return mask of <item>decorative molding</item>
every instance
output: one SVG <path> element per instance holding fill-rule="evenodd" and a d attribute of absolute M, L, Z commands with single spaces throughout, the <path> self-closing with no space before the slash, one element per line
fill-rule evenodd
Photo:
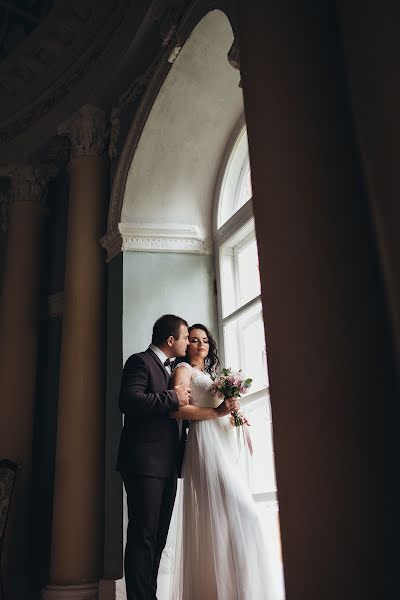
<path fill-rule="evenodd" d="M 120 107 L 113 107 L 110 118 L 110 135 L 108 151 L 109 160 L 113 160 L 117 155 L 118 140 L 120 132 L 120 117 L 121 111 Z"/>
<path fill-rule="evenodd" d="M 48 585 L 41 591 L 41 600 L 98 600 L 98 584 L 89 584 L 85 585 L 68 585 L 64 586 Z"/>
<path fill-rule="evenodd" d="M 168 8 L 164 15 L 163 15 L 159 21 L 159 29 L 163 48 L 167 47 L 174 46 L 178 43 L 177 34 L 177 27 L 179 20 L 179 14 L 176 9 Z"/>
<path fill-rule="evenodd" d="M 73 115 L 66 121 L 58 126 L 57 131 L 59 135 L 68 137 L 71 142 L 71 158 L 77 158 L 85 156 L 102 156 L 105 149 L 107 134 L 107 124 L 105 112 L 99 108 L 88 104 L 83 106 Z"/>
<path fill-rule="evenodd" d="M 212 254 L 212 244 L 200 234 L 199 228 L 194 225 L 163 223 L 119 223 L 118 230 L 115 234 L 108 234 L 102 238 L 101 243 L 103 247 L 107 250 L 108 261 L 112 260 L 119 252 L 127 251 L 144 252 L 163 252 L 205 254 Z"/>
<path fill-rule="evenodd" d="M 119 230 L 109 232 L 100 239 L 100 243 L 102 247 L 106 250 L 107 254 L 107 262 L 109 262 L 114 258 L 122 251 L 123 245 L 123 239 L 121 234 Z"/>

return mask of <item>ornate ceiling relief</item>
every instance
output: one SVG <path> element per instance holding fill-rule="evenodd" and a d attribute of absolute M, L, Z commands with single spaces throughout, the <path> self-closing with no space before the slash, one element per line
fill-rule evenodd
<path fill-rule="evenodd" d="M 0 143 L 4 142 L 24 131 L 37 119 L 45 115 L 70 92 L 83 75 L 96 61 L 100 60 L 108 43 L 122 23 L 125 15 L 131 4 L 131 0 L 82 0 L 78 4 L 65 0 L 58 0 L 49 15 L 25 41 L 20 44 L 12 55 L 6 57 L 0 65 Z"/>
<path fill-rule="evenodd" d="M 29 1 L 25 0 L 17 3 L 4 0 L 0 0 L 0 20 L 1 24 L 0 33 L 0 62 L 13 52 L 17 46 L 21 44 L 40 24 L 47 16 L 54 4 L 54 0 L 37 0 Z"/>

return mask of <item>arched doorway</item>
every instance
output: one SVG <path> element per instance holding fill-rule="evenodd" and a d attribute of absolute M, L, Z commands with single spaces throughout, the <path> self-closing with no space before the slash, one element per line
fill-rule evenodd
<path fill-rule="evenodd" d="M 221 173 L 228 173 L 226 158 L 239 127 L 239 137 L 243 140 L 243 103 L 239 72 L 232 68 L 227 59 L 233 40 L 232 28 L 226 16 L 220 11 L 212 11 L 205 16 L 194 29 L 174 62 L 153 104 L 132 154 L 120 205 L 119 233 L 123 242 L 119 276 L 121 281 L 121 347 L 123 362 L 134 352 L 145 349 L 149 344 L 152 325 L 161 314 L 169 312 L 183 316 L 189 323 L 204 322 L 218 337 L 222 355 L 225 335 L 219 297 L 219 255 L 221 238 L 218 221 L 221 210 L 230 213 L 224 221 L 230 221 L 233 210 L 227 209 L 221 189 Z M 262 453 L 267 452 L 273 490 L 261 491 L 257 483 L 253 491 L 262 513 L 267 504 L 273 505 L 273 515 L 265 513 L 264 523 L 270 534 L 273 521 L 279 578 L 281 573 L 277 520 L 277 508 L 268 405 L 268 392 L 257 395 L 257 403 L 252 406 L 255 419 L 261 417 L 258 430 L 262 438 L 262 428 L 268 431 L 269 447 L 264 447 L 256 442 Z M 161 564 L 159 582 L 159 599 L 168 598 L 169 577 L 175 542 L 171 533 Z M 245 149 L 236 188 L 247 190 L 249 177 L 248 154 Z M 263 337 L 262 317 L 255 325 Z M 254 469 L 255 481 L 263 478 L 259 469 Z M 251 215 L 251 206 L 243 201 L 243 209 Z M 266 363 L 261 365 L 267 378 Z M 234 203 L 240 202 L 235 191 Z"/>

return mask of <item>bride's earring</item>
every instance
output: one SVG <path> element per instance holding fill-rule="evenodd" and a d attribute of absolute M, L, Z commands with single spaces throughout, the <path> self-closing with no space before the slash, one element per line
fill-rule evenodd
<path fill-rule="evenodd" d="M 210 368 L 211 362 L 210 358 L 206 357 L 205 360 L 205 370 L 206 372 L 210 372 Z"/>

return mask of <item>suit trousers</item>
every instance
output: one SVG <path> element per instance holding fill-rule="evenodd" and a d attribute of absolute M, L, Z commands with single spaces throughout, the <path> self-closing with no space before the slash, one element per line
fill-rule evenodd
<path fill-rule="evenodd" d="M 127 600 L 157 600 L 156 596 L 158 571 L 162 552 L 165 546 L 176 494 L 177 484 L 177 478 L 176 474 L 167 478 L 151 477 L 122 472 L 122 476 L 127 495 L 128 515 L 127 541 L 125 551 L 125 576 L 127 595 Z"/>

